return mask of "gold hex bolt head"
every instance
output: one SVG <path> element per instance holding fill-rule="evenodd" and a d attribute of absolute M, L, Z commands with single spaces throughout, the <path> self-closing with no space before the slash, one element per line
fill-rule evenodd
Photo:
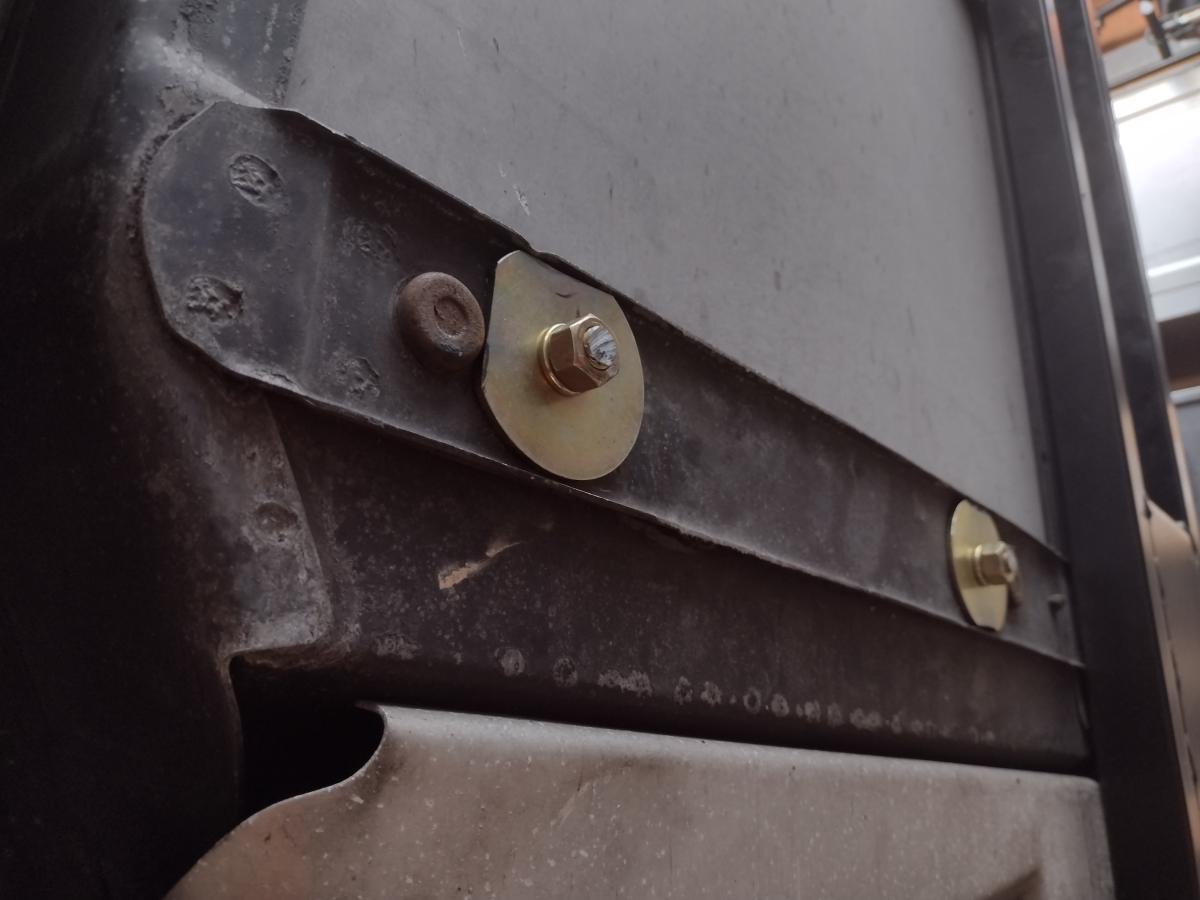
<path fill-rule="evenodd" d="M 606 324 L 595 315 L 588 314 L 570 323 L 555 324 L 542 333 L 538 342 L 538 360 L 541 371 L 549 384 L 562 395 L 573 396 L 598 388 L 612 380 L 619 372 L 619 351 L 615 336 Z"/>
<path fill-rule="evenodd" d="M 972 556 L 974 574 L 980 585 L 1012 585 L 1018 578 L 1018 564 L 1016 555 L 1012 547 L 1004 541 L 993 541 L 977 545 L 974 549 Z"/>

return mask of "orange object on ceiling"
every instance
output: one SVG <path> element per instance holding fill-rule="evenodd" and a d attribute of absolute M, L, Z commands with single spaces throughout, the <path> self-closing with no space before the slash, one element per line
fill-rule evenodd
<path fill-rule="evenodd" d="M 1100 50 L 1104 52 L 1142 38 L 1146 30 L 1145 21 L 1139 10 L 1139 3 L 1135 0 L 1105 18 L 1101 26 L 1097 27 L 1095 14 L 1098 9 L 1106 4 L 1109 0 L 1088 0 L 1093 16 L 1093 28 Z M 1161 12 L 1161 3 L 1156 2 L 1156 6 Z"/>

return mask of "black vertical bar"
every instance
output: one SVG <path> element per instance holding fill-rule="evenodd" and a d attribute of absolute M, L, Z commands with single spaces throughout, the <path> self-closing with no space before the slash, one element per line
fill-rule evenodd
<path fill-rule="evenodd" d="M 1138 6 L 1162 59 L 1168 59 L 1171 55 L 1171 50 L 1162 24 L 1152 3 L 1143 0 Z"/>
<path fill-rule="evenodd" d="M 1173 407 L 1169 400 L 1163 355 L 1157 322 L 1154 318 L 1127 191 L 1108 89 L 1090 28 L 1085 0 L 1057 0 L 1056 7 L 1072 102 L 1082 144 L 1106 273 L 1128 399 L 1135 429 L 1146 490 L 1153 501 L 1176 520 L 1187 522 L 1190 530 L 1195 528 L 1195 515 Z"/>
<path fill-rule="evenodd" d="M 1007 173 L 1019 234 L 1053 448 L 1059 505 L 1088 677 L 1088 696 L 1097 774 L 1102 788 L 1116 886 L 1120 897 L 1178 900 L 1200 896 L 1193 836 L 1200 833 L 1173 669 L 1167 656 L 1160 598 L 1153 588 L 1146 501 L 1132 417 L 1125 392 L 1108 287 L 1087 192 L 1086 174 L 1043 0 L 988 0 L 983 9 L 997 107 L 1004 129 Z"/>

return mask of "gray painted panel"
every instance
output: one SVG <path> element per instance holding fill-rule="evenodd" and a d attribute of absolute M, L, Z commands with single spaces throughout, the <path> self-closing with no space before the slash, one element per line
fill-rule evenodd
<path fill-rule="evenodd" d="M 953 898 L 1102 900 L 1113 895 L 1097 784 L 1081 778 L 641 734 L 530 721 L 386 707 L 383 745 L 363 769 L 343 783 L 274 805 L 247 821 L 203 858 L 168 897 L 172 900 L 251 896 L 265 900 L 353 896 L 363 898 L 698 898 Z"/>
<path fill-rule="evenodd" d="M 839 416 L 1038 535 L 1044 532 L 991 145 L 973 33 L 959 0 L 934 0 L 873 6 L 868 20 L 855 4 L 730 4 L 658 0 L 625 4 L 553 0 L 507 0 L 475 5 L 443 0 L 312 0 L 296 54 L 288 103 L 379 150 L 527 236 L 541 250 L 560 254 L 786 388 Z"/>

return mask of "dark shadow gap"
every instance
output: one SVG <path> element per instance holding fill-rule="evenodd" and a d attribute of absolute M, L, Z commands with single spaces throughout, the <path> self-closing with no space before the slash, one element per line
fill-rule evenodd
<path fill-rule="evenodd" d="M 378 714 L 343 700 L 317 698 L 307 693 L 264 690 L 261 680 L 246 676 L 250 668 L 237 659 L 231 664 L 231 675 L 241 714 L 243 733 L 243 765 L 241 795 L 243 816 L 248 816 L 279 801 L 338 783 L 360 770 L 379 747 L 383 734 L 383 720 Z"/>

